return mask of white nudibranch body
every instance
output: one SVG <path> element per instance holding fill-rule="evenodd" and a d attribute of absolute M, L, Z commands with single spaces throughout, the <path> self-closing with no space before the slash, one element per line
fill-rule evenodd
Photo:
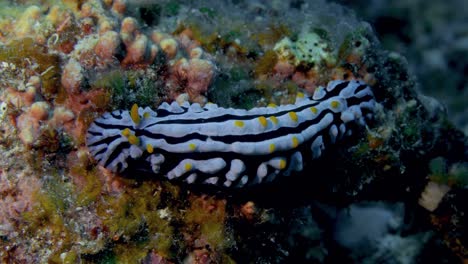
<path fill-rule="evenodd" d="M 287 176 L 303 169 L 303 162 L 320 157 L 328 144 L 334 144 L 344 136 L 351 133 L 350 124 L 365 125 L 365 118 L 371 117 L 376 103 L 370 87 L 361 81 L 347 81 L 337 80 L 329 82 L 326 88 L 322 87 L 317 89 L 312 97 L 299 96 L 295 104 L 272 107 L 260 107 L 249 110 L 221 108 L 214 104 L 208 104 L 204 107 L 186 102 L 181 105 L 164 103 L 154 111 L 149 108 L 140 108 L 134 105 L 130 111 L 117 110 L 111 113 L 106 113 L 95 121 L 90 127 L 87 134 L 87 145 L 92 155 L 101 165 L 114 172 L 126 174 L 134 172 L 143 172 L 165 176 L 166 178 L 193 183 L 213 184 L 228 187 L 240 187 L 274 180 L 279 175 Z"/>

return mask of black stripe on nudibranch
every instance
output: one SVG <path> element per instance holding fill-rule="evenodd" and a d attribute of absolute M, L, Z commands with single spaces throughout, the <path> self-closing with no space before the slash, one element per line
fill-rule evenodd
<path fill-rule="evenodd" d="M 275 130 L 267 132 L 254 134 L 237 135 L 217 136 L 208 136 L 195 132 L 186 135 L 182 137 L 175 137 L 168 135 L 152 133 L 148 131 L 144 130 L 137 130 L 134 135 L 140 136 L 144 136 L 148 138 L 155 139 L 164 139 L 167 143 L 172 144 L 177 144 L 189 141 L 195 139 L 203 141 L 210 139 L 214 141 L 218 141 L 223 142 L 229 144 L 240 141 L 245 142 L 257 142 L 266 140 L 276 138 L 281 135 L 285 135 L 290 134 L 299 133 L 303 130 L 308 127 L 316 124 L 327 114 L 333 114 L 333 112 L 329 110 L 321 112 L 316 118 L 305 121 L 295 127 L 280 127 Z"/>
<path fill-rule="evenodd" d="M 99 132 L 88 130 L 87 133 L 92 136 L 102 136 L 102 134 L 103 133 Z"/>
<path fill-rule="evenodd" d="M 201 117 L 196 119 L 186 119 L 166 120 L 158 121 L 146 127 L 146 128 L 150 128 L 152 126 L 164 124 L 188 124 L 186 125 L 192 124 L 205 123 L 203 124 L 212 123 L 217 123 L 228 120 L 249 120 L 257 118 L 261 116 L 267 117 L 274 116 L 279 116 L 287 114 L 292 110 L 283 110 L 285 111 L 274 112 L 276 113 L 264 114 L 239 115 L 235 115 L 227 113 L 219 116 L 214 117 L 206 118 Z M 297 112 L 316 105 L 320 102 L 314 102 L 297 108 L 293 110 Z M 224 109 L 228 111 L 231 109 Z M 159 112 L 158 113 L 158 117 L 160 117 Z"/>
<path fill-rule="evenodd" d="M 118 129 L 122 130 L 128 127 L 127 125 L 115 124 L 111 124 L 99 122 L 100 121 L 95 121 L 94 124 L 98 126 L 102 129 Z M 119 119 L 117 120 L 122 120 L 120 119 Z"/>
<path fill-rule="evenodd" d="M 106 148 L 102 148 L 102 149 L 98 151 L 95 153 L 94 154 L 95 156 L 99 156 L 99 155 L 104 153 L 105 151 L 106 153 Z"/>
<path fill-rule="evenodd" d="M 240 187 L 274 180 L 279 175 L 288 175 L 303 169 L 304 159 L 318 158 L 327 146 L 335 143 L 346 135 L 351 133 L 350 129 L 365 124 L 365 119 L 371 115 L 376 105 L 370 86 L 360 81 L 337 81 L 332 81 L 325 87 L 318 87 L 313 96 L 298 98 L 295 104 L 276 107 L 264 107 L 245 110 L 220 108 L 215 105 L 207 105 L 203 108 L 197 104 L 163 104 L 155 111 L 134 106 L 130 112 L 120 110 L 105 114 L 90 126 L 87 136 L 87 146 L 100 164 L 115 172 L 124 173 L 132 171 L 143 171 L 190 183 L 201 183 L 219 185 L 227 187 Z"/>
<path fill-rule="evenodd" d="M 102 144 L 106 144 L 108 145 L 114 141 L 115 140 L 121 137 L 121 135 L 112 135 L 114 136 L 105 137 L 92 143 L 88 144 L 88 147 L 94 147 Z"/>
<path fill-rule="evenodd" d="M 124 149 L 128 149 L 131 145 L 130 143 L 126 142 L 122 142 L 114 149 L 108 157 L 106 161 L 105 159 L 104 166 L 106 167 L 118 157 Z"/>
<path fill-rule="evenodd" d="M 363 84 L 359 85 L 356 89 L 354 93 L 356 94 L 360 92 L 368 87 L 366 84 Z"/>

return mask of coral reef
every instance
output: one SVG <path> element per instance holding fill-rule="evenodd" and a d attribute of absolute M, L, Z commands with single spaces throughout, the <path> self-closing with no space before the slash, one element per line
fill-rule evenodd
<path fill-rule="evenodd" d="M 463 86 L 466 77 L 445 78 L 451 70 L 465 67 L 460 59 L 466 49 L 457 28 L 432 24 L 433 38 L 448 29 L 453 37 L 445 40 L 440 51 L 423 42 L 427 56 L 405 58 L 397 53 L 384 50 L 369 24 L 361 21 L 347 8 L 323 1 L 157 1 L 89 0 L 85 1 L 25 0 L 13 5 L 9 0 L 0 4 L 0 260 L 6 263 L 291 263 L 339 263 L 383 261 L 408 262 L 466 262 L 468 258 L 467 224 L 468 142 L 466 137 L 450 120 L 464 125 L 465 115 L 448 115 L 439 101 L 421 94 L 418 88 L 445 87 L 451 91 Z M 293 102 L 297 96 L 312 94 L 317 87 L 336 79 L 364 81 L 369 84 L 379 104 L 366 129 L 359 130 L 337 146 L 327 148 L 320 159 L 306 161 L 303 173 L 261 186 L 232 191 L 177 185 L 139 173 L 126 177 L 112 173 L 96 163 L 85 144 L 85 134 L 90 124 L 104 112 L 119 109 L 129 109 L 134 103 L 155 108 L 164 102 L 216 103 L 224 107 L 248 108 Z M 353 242 L 342 237 L 353 229 L 349 215 L 366 222 L 370 216 L 373 228 L 353 233 Z M 368 234 L 376 241 L 372 253 L 357 246 Z M 461 89 L 450 101 L 452 110 L 463 101 L 466 89 Z M 420 81 L 410 74 L 412 65 L 419 65 L 422 57 L 425 66 L 419 66 Z M 442 66 L 440 81 L 432 83 L 429 77 Z M 420 18 L 400 13 L 400 22 Z M 441 54 L 449 54 L 452 59 L 444 65 Z M 413 49 L 419 49 L 421 42 L 415 40 Z M 376 23 L 377 32 L 382 32 L 382 24 Z M 454 39 L 453 49 L 444 49 Z"/>
<path fill-rule="evenodd" d="M 468 94 L 468 81 L 466 72 L 467 66 L 468 47 L 466 44 L 467 34 L 464 26 L 466 22 L 466 2 L 462 0 L 450 0 L 446 1 L 440 0 L 433 1 L 429 4 L 419 0 L 405 1 L 395 1 L 384 5 L 379 1 L 337 1 L 342 2 L 354 9 L 364 19 L 372 23 L 381 40 L 382 46 L 389 50 L 396 50 L 407 58 L 410 69 L 418 76 L 421 91 L 437 98 L 446 105 L 450 114 L 449 119 L 462 129 L 468 135 L 468 119 L 466 101 Z"/>

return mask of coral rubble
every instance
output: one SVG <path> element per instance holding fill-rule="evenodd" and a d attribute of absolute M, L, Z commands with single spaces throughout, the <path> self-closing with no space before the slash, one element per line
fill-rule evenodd
<path fill-rule="evenodd" d="M 396 52 L 384 51 L 371 27 L 354 16 L 353 12 L 337 4 L 319 1 L 156 1 L 93 0 L 81 1 L 44 1 L 26 0 L 14 5 L 8 1 L 0 5 L 0 259 L 7 263 L 136 263 L 266 263 L 407 261 L 450 260 L 467 262 L 468 257 L 467 224 L 468 143 L 466 136 L 451 123 L 443 106 L 435 99 L 422 95 L 417 88 L 418 80 L 409 73 L 407 60 Z M 371 85 L 379 105 L 374 117 L 366 129 L 354 134 L 340 146 L 327 149 L 319 160 L 306 162 L 303 174 L 255 188 L 227 191 L 175 185 L 139 174 L 129 178 L 116 175 L 97 165 L 85 145 L 85 134 L 91 122 L 106 111 L 129 108 L 135 103 L 153 108 L 164 102 L 214 102 L 224 107 L 244 108 L 289 103 L 299 95 L 307 95 L 333 79 L 362 80 Z M 353 230 L 356 219 L 365 220 L 371 216 L 373 230 Z M 368 234 L 375 241 L 373 253 L 358 247 Z M 412 223 L 403 222 L 402 216 L 414 219 Z M 397 210 L 392 206 L 405 204 Z"/>

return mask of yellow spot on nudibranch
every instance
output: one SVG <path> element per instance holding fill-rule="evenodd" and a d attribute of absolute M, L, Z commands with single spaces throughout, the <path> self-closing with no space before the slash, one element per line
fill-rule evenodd
<path fill-rule="evenodd" d="M 277 105 L 273 103 L 270 103 L 266 106 L 269 107 L 274 107 L 272 108 L 277 107 Z"/>
<path fill-rule="evenodd" d="M 149 118 L 150 117 L 150 113 L 149 112 L 145 112 L 143 115 L 144 118 Z"/>
<path fill-rule="evenodd" d="M 286 160 L 282 159 L 279 161 L 279 169 L 285 169 L 286 167 Z"/>
<path fill-rule="evenodd" d="M 274 152 L 275 150 L 275 143 L 274 145 L 273 143 L 269 145 L 269 149 L 270 153 Z"/>
<path fill-rule="evenodd" d="M 121 134 L 126 137 L 128 138 L 129 137 L 131 132 L 129 128 L 124 128 L 126 129 L 122 130 Z"/>
<path fill-rule="evenodd" d="M 138 145 L 139 143 L 139 138 L 134 135 L 129 135 L 128 138 L 129 143 L 133 145 Z"/>
<path fill-rule="evenodd" d="M 272 122 L 272 123 L 277 124 L 278 124 L 278 120 L 276 116 L 271 116 L 269 117 Z"/>
<path fill-rule="evenodd" d="M 298 92 L 296 96 L 298 98 L 304 98 L 304 93 L 300 92 Z"/>
<path fill-rule="evenodd" d="M 340 103 L 337 101 L 331 101 L 330 105 L 332 108 L 336 108 L 339 107 Z"/>
<path fill-rule="evenodd" d="M 140 117 L 138 111 L 138 106 L 137 104 L 133 104 L 132 109 L 131 107 L 130 115 L 132 120 L 135 124 L 139 124 L 140 120 Z"/>
<path fill-rule="evenodd" d="M 196 149 L 196 145 L 193 143 L 191 143 L 188 145 L 190 150 L 192 151 Z"/>
<path fill-rule="evenodd" d="M 267 119 L 263 116 L 260 116 L 258 119 L 260 123 L 263 127 L 267 127 L 268 121 L 267 123 Z"/>
<path fill-rule="evenodd" d="M 292 121 L 293 120 L 295 122 L 299 121 L 298 120 L 298 117 L 296 113 L 294 112 L 289 112 L 289 115 Z"/>
<path fill-rule="evenodd" d="M 312 113 L 317 114 L 318 111 L 316 107 L 311 107 L 310 109 Z"/>
<path fill-rule="evenodd" d="M 184 166 L 185 171 L 190 171 L 192 169 L 193 165 L 190 163 L 186 163 Z"/>
<path fill-rule="evenodd" d="M 297 137 L 293 136 L 292 139 L 292 144 L 293 148 L 295 148 L 299 145 L 299 141 Z"/>
<path fill-rule="evenodd" d="M 239 120 L 235 120 L 237 121 L 234 121 L 234 125 L 238 127 L 244 127 L 244 122 Z"/>
<path fill-rule="evenodd" d="M 151 144 L 147 144 L 146 147 L 147 152 L 149 153 L 153 153 L 154 149 L 152 145 Z"/>

